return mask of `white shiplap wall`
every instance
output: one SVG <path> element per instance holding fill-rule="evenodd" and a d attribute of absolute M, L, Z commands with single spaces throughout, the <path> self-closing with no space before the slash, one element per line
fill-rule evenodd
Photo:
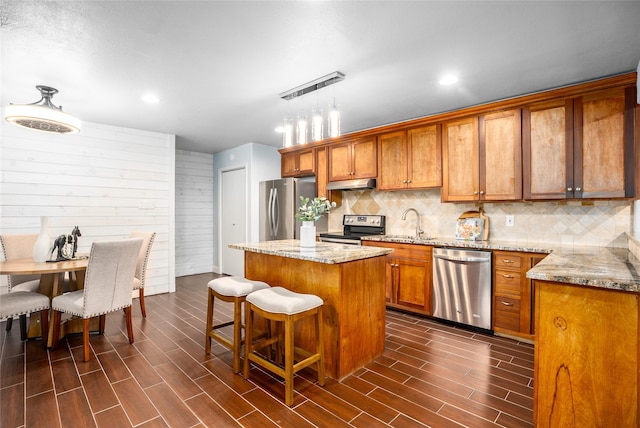
<path fill-rule="evenodd" d="M 175 169 L 176 195 L 176 276 L 190 275 L 218 271 L 214 264 L 214 230 L 213 215 L 214 211 L 213 190 L 213 154 L 176 150 L 176 165 Z"/>
<path fill-rule="evenodd" d="M 56 135 L 19 128 L 2 121 L 0 125 L 0 234 L 39 233 L 40 215 L 49 217 L 49 234 L 52 239 L 61 234 L 69 234 L 75 225 L 79 226 L 83 236 L 79 239 L 79 252 L 89 252 L 92 241 L 127 238 L 133 230 L 156 231 L 157 235 L 148 267 L 145 295 L 175 291 L 175 242 L 174 238 L 175 216 L 174 212 L 175 194 L 175 135 L 170 135 L 84 122 L 81 134 L 72 135 Z"/>

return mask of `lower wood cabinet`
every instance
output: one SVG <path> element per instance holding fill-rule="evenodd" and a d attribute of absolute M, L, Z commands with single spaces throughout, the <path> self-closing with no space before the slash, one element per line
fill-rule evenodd
<path fill-rule="evenodd" d="M 425 315 L 432 315 L 432 304 L 431 300 L 432 290 L 432 247 L 422 245 L 369 241 L 363 241 L 363 245 L 389 248 L 393 248 L 394 252 L 386 256 L 386 301 L 388 307 L 406 310 Z"/>
<path fill-rule="evenodd" d="M 591 287 L 536 280 L 535 293 L 536 317 L 536 343 L 534 353 L 534 425 L 540 428 L 549 427 L 638 427 L 640 423 L 638 416 L 638 392 L 640 372 L 638 340 L 639 336 L 639 294 Z"/>
<path fill-rule="evenodd" d="M 493 281 L 494 290 L 493 307 L 493 331 L 533 340 L 533 331 L 532 314 L 534 313 L 531 281 L 526 276 L 526 272 L 538 262 L 544 258 L 544 254 L 504 251 L 493 251 L 493 264 L 494 268 Z"/>

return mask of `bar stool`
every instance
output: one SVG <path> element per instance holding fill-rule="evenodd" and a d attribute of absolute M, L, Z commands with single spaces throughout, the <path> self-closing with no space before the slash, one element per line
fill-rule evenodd
<path fill-rule="evenodd" d="M 285 386 L 285 404 L 290 407 L 293 403 L 294 393 L 294 373 L 317 362 L 318 382 L 322 387 L 325 382 L 325 368 L 323 338 L 323 300 L 316 295 L 296 293 L 281 287 L 272 287 L 251 293 L 246 297 L 246 325 L 244 375 L 245 379 L 249 379 L 249 360 L 284 378 Z M 294 345 L 294 323 L 298 320 L 311 316 L 315 317 L 316 353 L 312 353 Z M 253 337 L 253 314 L 257 314 L 269 321 L 276 321 L 276 331 L 273 336 L 255 341 Z M 261 355 L 256 351 L 275 345 L 279 347 L 284 335 L 284 368 Z M 298 362 L 294 362 L 296 354 L 305 358 Z M 284 324 L 284 334 L 279 328 Z M 276 361 L 280 360 L 278 353 Z"/>
<path fill-rule="evenodd" d="M 267 283 L 260 281 L 255 281 L 249 280 L 240 276 L 230 276 L 213 279 L 208 284 L 208 305 L 207 314 L 205 350 L 206 354 L 210 354 L 212 338 L 231 350 L 233 354 L 233 373 L 240 373 L 240 352 L 242 341 L 242 335 L 241 331 L 244 326 L 242 322 L 242 304 L 244 303 L 246 296 L 252 292 L 271 287 Z M 220 324 L 214 325 L 214 305 L 215 299 L 233 303 L 234 316 L 233 321 L 225 322 Z M 217 330 L 233 324 L 233 341 L 217 332 Z"/>

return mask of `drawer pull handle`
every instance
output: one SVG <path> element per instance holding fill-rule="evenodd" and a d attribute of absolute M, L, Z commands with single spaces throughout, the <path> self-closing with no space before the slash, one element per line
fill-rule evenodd
<path fill-rule="evenodd" d="M 505 306 L 514 306 L 514 304 L 512 303 L 507 302 L 503 301 L 500 302 Z"/>
<path fill-rule="evenodd" d="M 502 262 L 505 263 L 514 263 L 514 261 L 512 260 L 507 259 L 503 259 Z"/>
<path fill-rule="evenodd" d="M 512 275 L 503 274 L 503 277 L 508 279 L 512 279 L 515 277 Z"/>

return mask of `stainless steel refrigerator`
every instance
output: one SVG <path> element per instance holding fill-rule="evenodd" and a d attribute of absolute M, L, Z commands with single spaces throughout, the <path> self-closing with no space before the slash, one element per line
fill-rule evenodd
<path fill-rule="evenodd" d="M 288 178 L 264 181 L 260 183 L 259 189 L 260 193 L 260 233 L 259 237 L 260 241 L 291 239 L 299 239 L 300 227 L 301 223 L 294 218 L 300 204 L 300 195 L 311 199 L 316 196 L 316 185 L 314 176 L 308 178 Z M 325 214 L 316 223 L 316 233 L 326 232 L 328 223 L 327 215 Z"/>

